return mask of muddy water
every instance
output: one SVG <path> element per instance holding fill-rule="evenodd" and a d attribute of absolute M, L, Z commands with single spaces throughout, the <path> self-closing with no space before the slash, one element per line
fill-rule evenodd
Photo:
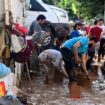
<path fill-rule="evenodd" d="M 28 92 L 28 98 L 27 96 L 28 102 L 28 103 L 32 103 L 32 105 L 105 105 L 105 94 L 99 94 L 97 91 L 96 93 L 92 91 L 92 90 L 89 85 L 89 88 L 85 88 L 88 87 L 88 83 L 84 84 L 84 83 L 81 84 L 82 88 L 81 86 L 81 98 L 77 100 L 72 99 L 68 98 L 70 97 L 69 92 L 68 85 L 68 81 L 69 80 L 65 79 L 62 84 L 56 84 L 48 85 L 44 84 L 43 79 L 43 77 L 41 76 L 35 76 L 35 78 L 32 78 L 32 83 L 33 83 L 32 85 L 34 89 L 31 94 L 31 92 L 28 91 L 31 90 L 29 86 L 29 83 L 25 84 L 27 85 L 24 84 L 24 92 L 25 90 L 27 94 Z"/>

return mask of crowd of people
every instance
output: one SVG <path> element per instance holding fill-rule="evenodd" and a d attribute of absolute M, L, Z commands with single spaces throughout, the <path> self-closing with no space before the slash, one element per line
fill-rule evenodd
<path fill-rule="evenodd" d="M 83 71 L 88 79 L 90 77 L 91 65 L 94 56 L 98 55 L 98 59 L 99 61 L 104 57 L 105 53 L 105 25 L 104 27 L 103 19 L 99 19 L 94 21 L 94 25 L 90 26 L 89 25 L 85 25 L 81 22 L 75 22 L 74 27 L 73 25 L 73 30 L 70 30 L 70 28 L 66 26 L 63 26 L 63 29 L 59 30 L 60 31 L 65 31 L 65 35 L 61 36 L 53 35 L 56 33 L 52 32 L 52 27 L 50 23 L 50 27 L 43 28 L 43 24 L 44 26 L 47 22 L 47 20 L 45 16 L 43 15 L 39 15 L 35 21 L 33 21 L 31 25 L 28 33 L 29 37 L 27 38 L 32 39 L 34 46 L 34 51 L 37 51 L 38 56 L 39 68 L 40 71 L 40 65 L 41 65 L 45 73 L 45 78 L 46 78 L 53 81 L 54 77 L 54 70 L 56 70 L 65 75 L 69 80 L 69 82 L 72 82 L 76 80 L 71 75 L 71 74 L 74 69 L 74 67 L 79 67 L 81 66 Z M 31 58 L 34 60 L 36 59 Z"/>
<path fill-rule="evenodd" d="M 89 78 L 89 70 L 91 70 L 91 64 L 94 56 L 98 54 L 100 60 L 104 56 L 105 50 L 105 43 L 104 39 L 105 35 L 105 27 L 103 21 L 103 19 L 99 19 L 94 21 L 94 25 L 90 26 L 85 25 L 81 22 L 76 22 L 74 26 L 73 25 L 73 30 L 68 29 L 70 28 L 64 27 L 67 34 L 67 35 L 57 37 L 53 37 L 53 41 L 51 45 L 47 47 L 42 44 L 40 48 L 41 49 L 39 52 L 39 63 L 44 64 L 43 69 L 45 69 L 45 71 L 49 71 L 47 70 L 50 69 L 50 63 L 61 72 L 65 73 L 65 75 L 70 79 L 68 80 L 73 81 L 73 78 L 71 78 L 71 73 L 73 66 L 77 66 L 81 63 L 82 68 L 88 78 Z M 43 25 L 46 21 L 46 17 L 43 15 L 39 15 L 36 21 L 33 22 L 30 27 L 29 34 L 30 35 L 31 35 L 36 32 L 41 32 L 42 30 L 41 25 Z M 46 33 L 46 37 L 49 37 L 56 36 L 51 34 L 51 30 L 46 29 L 44 30 Z M 47 73 L 46 75 L 48 76 L 49 74 Z M 64 60 L 64 64 L 63 62 Z"/>

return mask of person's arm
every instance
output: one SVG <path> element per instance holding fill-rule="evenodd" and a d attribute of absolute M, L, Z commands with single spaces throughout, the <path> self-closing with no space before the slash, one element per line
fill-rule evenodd
<path fill-rule="evenodd" d="M 33 33 L 37 33 L 36 28 L 36 26 L 34 26 L 33 29 Z"/>
<path fill-rule="evenodd" d="M 77 64 L 79 62 L 78 49 L 81 45 L 82 44 L 78 41 L 73 47 L 74 56 L 76 60 Z"/>
<path fill-rule="evenodd" d="M 37 33 L 38 31 L 38 26 L 34 23 L 33 22 L 31 27 L 32 29 L 32 33 Z"/>
<path fill-rule="evenodd" d="M 82 57 L 82 67 L 87 76 L 89 75 L 89 74 L 86 67 L 86 60 L 87 62 L 86 58 L 86 54 L 83 54 Z"/>
<path fill-rule="evenodd" d="M 60 69 L 61 69 L 63 74 L 67 77 L 68 77 L 67 71 L 66 70 L 64 66 L 65 65 L 63 60 L 61 60 L 60 65 L 59 63 Z"/>
<path fill-rule="evenodd" d="M 91 27 L 87 36 L 88 39 L 90 36 L 92 36 L 93 32 L 93 29 Z"/>

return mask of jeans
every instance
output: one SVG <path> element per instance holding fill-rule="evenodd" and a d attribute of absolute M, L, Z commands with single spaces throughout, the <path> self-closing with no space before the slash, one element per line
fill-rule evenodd
<path fill-rule="evenodd" d="M 65 65 L 66 71 L 69 77 L 69 81 L 73 81 L 73 78 L 71 78 L 70 74 L 73 68 L 74 65 L 75 67 L 76 63 L 76 62 L 74 58 L 74 53 L 73 55 L 72 51 L 65 47 L 61 48 L 61 53 L 63 57 L 63 59 L 65 63 Z"/>

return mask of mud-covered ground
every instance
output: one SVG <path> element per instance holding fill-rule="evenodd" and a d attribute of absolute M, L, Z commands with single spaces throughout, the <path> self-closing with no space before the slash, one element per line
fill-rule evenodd
<path fill-rule="evenodd" d="M 64 79 L 63 83 L 59 84 L 53 83 L 55 84 L 49 85 L 44 84 L 43 77 L 44 76 L 39 76 L 33 75 L 32 78 L 32 85 L 33 89 L 34 90 L 30 89 L 30 85 L 28 79 L 24 78 L 23 81 L 22 85 L 24 92 L 28 94 L 27 100 L 28 98 L 28 103 L 30 103 L 30 105 L 105 105 L 105 96 L 104 92 L 103 94 L 101 93 L 100 95 L 99 91 L 94 92 L 90 86 L 88 86 L 88 83 L 85 83 L 86 84 L 81 87 L 81 98 L 79 99 L 70 99 L 70 96 L 68 86 L 68 80 L 66 79 Z M 28 90 L 32 90 L 32 92 L 31 92 Z M 84 83 L 80 83 L 83 84 L 84 84 Z"/>

